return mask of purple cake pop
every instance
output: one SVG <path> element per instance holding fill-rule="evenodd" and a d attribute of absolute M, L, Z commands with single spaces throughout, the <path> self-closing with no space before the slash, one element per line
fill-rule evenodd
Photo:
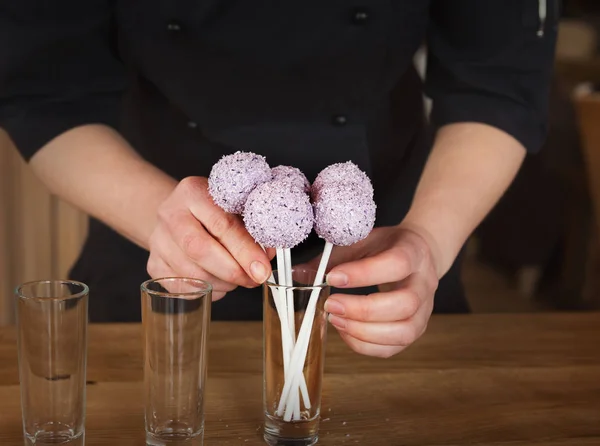
<path fill-rule="evenodd" d="M 213 166 L 208 179 L 209 192 L 215 203 L 227 212 L 237 214 L 241 214 L 248 196 L 257 185 L 270 181 L 272 178 L 271 170 L 264 157 L 253 153 L 239 151 L 232 154 L 224 156 Z"/>
<path fill-rule="evenodd" d="M 287 166 L 280 165 L 273 168 L 271 170 L 274 181 L 278 181 L 287 182 L 294 187 L 297 187 L 307 193 L 310 192 L 310 183 L 304 174 L 298 168 Z"/>
<path fill-rule="evenodd" d="M 324 186 L 320 191 L 318 201 L 314 203 L 315 221 L 315 230 L 317 234 L 331 244 L 339 246 L 349 246 L 367 237 L 373 228 L 376 214 L 376 205 L 371 195 L 365 191 L 364 186 L 353 182 L 337 182 L 339 183 Z"/>
<path fill-rule="evenodd" d="M 322 190 L 330 185 L 340 183 L 354 183 L 372 197 L 374 192 L 373 187 L 369 178 L 366 173 L 361 170 L 358 166 L 350 161 L 349 162 L 332 164 L 321 171 L 317 176 L 311 188 L 311 194 L 314 201 L 319 201 L 319 195 Z"/>
<path fill-rule="evenodd" d="M 290 187 L 288 183 L 277 181 L 272 181 L 258 186 L 250 193 L 244 209 L 243 217 L 246 228 L 256 241 L 265 247 L 276 248 L 291 248 L 297 245 L 307 238 L 313 228 L 314 222 L 313 210 L 308 195 L 297 188 Z"/>

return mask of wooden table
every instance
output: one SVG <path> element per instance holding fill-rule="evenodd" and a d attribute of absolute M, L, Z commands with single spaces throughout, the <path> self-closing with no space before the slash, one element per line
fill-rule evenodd
<path fill-rule="evenodd" d="M 485 445 L 490 446 L 600 446 L 600 313 L 576 314 L 434 316 L 426 335 L 411 348 L 392 359 L 385 360 L 360 356 L 351 352 L 332 330 L 328 344 L 320 445 L 413 446 Z M 87 446 L 144 446 L 144 432 L 141 399 L 142 358 L 140 325 L 108 325 L 90 326 L 87 414 Z M 226 323 L 214 322 L 211 331 L 205 445 L 262 445 L 261 416 L 262 351 L 260 323 Z M 14 328 L 0 328 L 0 446 L 22 446 L 21 419 Z"/>

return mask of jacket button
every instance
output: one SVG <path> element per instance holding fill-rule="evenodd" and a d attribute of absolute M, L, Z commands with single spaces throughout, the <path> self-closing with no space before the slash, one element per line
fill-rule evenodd
<path fill-rule="evenodd" d="M 335 115 L 332 119 L 332 121 L 333 125 L 341 127 L 347 124 L 347 117 L 343 115 Z"/>
<path fill-rule="evenodd" d="M 369 14 L 367 10 L 363 8 L 357 8 L 352 11 L 351 20 L 352 18 L 352 23 L 356 25 L 365 25 L 367 22 L 369 18 Z"/>
<path fill-rule="evenodd" d="M 169 22 L 168 22 L 166 27 L 167 31 L 175 33 L 179 32 L 182 30 L 182 26 L 180 22 L 173 20 Z"/>
<path fill-rule="evenodd" d="M 196 122 L 192 121 L 188 121 L 187 126 L 188 124 L 188 127 L 192 129 L 196 129 L 198 126 L 198 124 Z"/>

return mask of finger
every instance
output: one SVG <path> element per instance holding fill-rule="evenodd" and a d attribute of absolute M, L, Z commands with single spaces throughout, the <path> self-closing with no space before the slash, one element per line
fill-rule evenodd
<path fill-rule="evenodd" d="M 276 252 L 277 252 L 275 248 L 266 248 L 266 252 L 267 256 L 269 259 L 270 260 L 274 259 L 276 256 Z"/>
<path fill-rule="evenodd" d="M 151 251 L 150 255 L 148 259 L 146 268 L 148 273 L 152 279 L 156 279 L 168 277 L 174 277 L 175 274 L 165 261 L 156 253 Z"/>
<path fill-rule="evenodd" d="M 151 253 L 147 265 L 147 271 L 151 278 L 155 279 L 169 277 L 178 277 L 177 273 L 157 254 Z M 216 301 L 224 297 L 227 293 L 226 291 L 216 290 L 213 287 L 212 296 L 212 301 Z M 202 280 L 206 280 L 208 283 L 208 280 L 198 277 Z"/>
<path fill-rule="evenodd" d="M 344 332 L 339 333 L 345 343 L 354 351 L 363 355 L 384 358 L 390 358 L 403 350 L 407 347 L 399 346 L 392 346 L 373 344 L 359 340 Z"/>
<path fill-rule="evenodd" d="M 195 218 L 203 224 L 206 229 L 233 257 L 246 273 L 257 284 L 265 283 L 271 272 L 270 261 L 266 254 L 245 229 L 243 222 L 238 216 L 226 212 L 214 204 L 208 192 L 208 185 L 205 178 L 197 177 L 189 180 L 187 186 L 190 190 L 188 197 L 188 207 Z"/>
<path fill-rule="evenodd" d="M 158 235 L 153 241 L 152 248 L 157 255 L 161 256 L 177 277 L 189 277 L 206 281 L 212 285 L 214 292 L 228 292 L 235 289 L 237 285 L 220 279 L 190 259 L 172 239 L 166 235 L 161 235 L 159 230 Z"/>
<path fill-rule="evenodd" d="M 365 287 L 403 280 L 411 274 L 415 269 L 416 263 L 413 255 L 407 250 L 397 248 L 384 251 L 374 256 L 351 262 L 342 264 L 333 268 L 327 276 L 327 282 L 332 286 L 343 288 Z"/>
<path fill-rule="evenodd" d="M 329 320 L 336 328 L 340 333 L 345 333 L 354 338 L 363 342 L 381 345 L 385 345 L 406 346 L 410 345 L 420 338 L 426 330 L 433 306 L 432 299 L 428 299 L 411 318 L 405 321 L 395 322 L 368 322 L 356 321 L 339 317 L 334 315 L 329 315 Z"/>
<path fill-rule="evenodd" d="M 403 281 L 390 286 L 387 291 L 375 293 L 368 295 L 356 295 L 334 294 L 325 302 L 325 310 L 330 313 L 357 321 L 372 322 L 391 322 L 405 320 L 415 315 L 425 300 L 436 292 L 434 288 L 430 287 L 426 275 L 419 273 L 413 273 Z"/>
<path fill-rule="evenodd" d="M 343 332 L 363 342 L 389 346 L 406 346 L 410 345 L 416 341 L 422 332 L 419 321 L 411 319 L 401 322 L 369 322 L 355 321 L 339 317 L 331 314 L 329 318 L 330 323 L 335 326 L 338 331 Z"/>
<path fill-rule="evenodd" d="M 368 295 L 356 295 L 334 294 L 325 302 L 325 310 L 334 315 L 357 321 L 370 322 L 392 322 L 406 320 L 413 316 L 419 308 L 421 301 L 418 294 L 409 288 L 405 290 L 380 293 L 375 293 Z"/>
<path fill-rule="evenodd" d="M 226 249 L 209 234 L 205 230 L 192 214 L 187 211 L 182 211 L 169 218 L 167 222 L 169 235 L 186 256 L 209 273 L 226 282 L 247 287 L 253 287 L 257 285 L 246 273 Z"/>

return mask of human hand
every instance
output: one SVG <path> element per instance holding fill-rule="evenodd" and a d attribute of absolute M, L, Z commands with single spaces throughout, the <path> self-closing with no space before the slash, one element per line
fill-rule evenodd
<path fill-rule="evenodd" d="M 269 258 L 245 229 L 243 222 L 239 216 L 227 213 L 214 203 L 208 191 L 208 180 L 203 177 L 188 177 L 181 181 L 170 196 L 159 206 L 157 217 L 157 224 L 149 240 L 150 253 L 147 265 L 148 272 L 152 278 L 179 276 L 201 279 L 210 282 L 213 287 L 213 300 L 218 300 L 238 286 L 254 287 L 266 281 L 271 271 Z"/>
<path fill-rule="evenodd" d="M 377 228 L 364 240 L 350 247 L 336 247 L 333 252 L 330 265 L 334 266 L 327 276 L 327 283 L 338 288 L 352 288 L 379 285 L 379 292 L 368 295 L 356 295 L 334 294 L 327 300 L 325 307 L 331 324 L 335 326 L 342 338 L 351 349 L 365 355 L 387 358 L 399 353 L 418 339 L 425 331 L 433 308 L 434 294 L 438 285 L 438 275 L 430 244 L 416 230 L 399 227 Z"/>

